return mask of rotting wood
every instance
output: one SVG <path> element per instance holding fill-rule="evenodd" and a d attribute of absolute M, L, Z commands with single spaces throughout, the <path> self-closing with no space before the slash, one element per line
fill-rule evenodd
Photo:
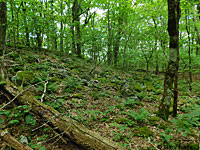
<path fill-rule="evenodd" d="M 7 143 L 8 145 L 17 150 L 34 150 L 28 146 L 21 143 L 12 136 L 11 136 L 7 130 L 1 130 L 0 128 L 0 135 L 1 139 Z"/>
<path fill-rule="evenodd" d="M 109 139 L 105 138 L 81 125 L 81 124 L 67 116 L 65 116 L 61 114 L 53 108 L 42 103 L 36 99 L 34 97 L 32 94 L 26 91 L 22 93 L 23 89 L 16 87 L 13 83 L 8 80 L 7 79 L 7 84 L 3 85 L 0 89 L 5 91 L 11 95 L 13 98 L 21 92 L 22 94 L 17 97 L 16 102 L 17 100 L 20 104 L 29 105 L 31 106 L 33 113 L 34 113 L 39 116 L 43 119 L 47 121 L 50 126 L 55 129 L 59 133 L 63 133 L 63 138 L 65 138 L 67 142 L 68 141 L 72 142 L 82 149 L 87 150 L 123 150 L 124 148 L 118 144 L 114 142 Z"/>

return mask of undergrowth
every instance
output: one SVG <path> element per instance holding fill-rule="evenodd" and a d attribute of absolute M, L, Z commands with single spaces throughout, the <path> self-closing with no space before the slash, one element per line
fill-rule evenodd
<path fill-rule="evenodd" d="M 175 118 L 171 118 L 166 122 L 156 116 L 160 100 L 162 96 L 163 82 L 163 76 L 148 75 L 132 71 L 126 73 L 122 73 L 113 69 L 109 70 L 104 66 L 97 67 L 92 75 L 89 74 L 92 68 L 88 62 L 75 57 L 58 59 L 56 55 L 38 55 L 32 52 L 22 51 L 19 53 L 14 53 L 6 58 L 12 62 L 12 67 L 7 70 L 9 78 L 17 85 L 25 88 L 35 84 L 29 91 L 39 100 L 43 99 L 43 103 L 52 107 L 61 113 L 68 116 L 84 125 L 90 129 L 99 133 L 103 136 L 112 138 L 114 141 L 118 142 L 127 149 L 191 149 L 198 150 L 199 131 L 200 101 L 199 96 L 184 89 L 184 84 L 180 84 L 180 95 L 178 109 L 179 115 Z M 15 106 L 15 104 L 10 104 L 0 111 L 0 122 L 3 128 L 8 127 L 11 131 L 15 132 L 15 136 L 19 137 L 20 141 L 28 145 L 34 149 L 51 149 L 48 145 L 51 141 L 50 138 L 57 134 L 47 125 L 36 130 L 41 124 L 46 123 L 30 112 L 30 107 L 25 105 Z M 60 140 L 51 145 L 51 148 L 57 144 L 63 142 Z M 43 92 L 46 84 L 46 93 Z M 1 107 L 6 104 L 1 102 Z"/>

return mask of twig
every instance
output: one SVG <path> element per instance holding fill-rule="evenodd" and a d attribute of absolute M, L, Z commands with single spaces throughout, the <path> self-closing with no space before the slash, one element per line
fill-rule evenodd
<path fill-rule="evenodd" d="M 22 94 L 29 89 L 34 86 L 40 84 L 44 82 L 44 81 L 37 83 L 33 85 L 32 85 L 19 93 L 10 101 L 6 104 L 0 108 L 0 110 L 1 110 L 14 101 L 18 96 Z"/>
<path fill-rule="evenodd" d="M 148 142 L 157 150 L 159 150 L 152 142 L 151 144 L 151 140 L 149 136 L 148 138 Z"/>
<path fill-rule="evenodd" d="M 45 126 L 46 124 L 47 126 L 50 121 L 48 121 L 44 123 L 40 126 L 32 130 L 32 132 L 33 132 Z"/>
<path fill-rule="evenodd" d="M 68 127 L 66 130 L 61 133 L 60 134 L 55 131 L 57 134 L 56 136 L 55 134 L 55 136 L 51 138 L 44 142 L 48 143 L 46 142 L 50 141 L 52 141 L 50 140 L 57 138 L 55 137 L 59 137 L 58 140 L 57 140 L 53 143 L 49 145 L 51 145 L 55 144 L 57 141 L 61 139 L 66 145 L 67 143 L 67 141 L 62 138 L 64 137 L 62 137 L 65 132 L 66 131 L 70 128 Z M 54 130 L 53 129 L 53 131 L 54 131 Z"/>
<path fill-rule="evenodd" d="M 96 68 L 97 67 L 102 63 L 105 58 L 106 58 L 107 54 L 101 59 L 103 60 L 99 61 L 99 63 L 95 65 L 93 69 L 91 70 L 89 74 L 91 75 L 92 73 Z"/>
<path fill-rule="evenodd" d="M 4 54 L 4 55 L 0 57 L 0 59 L 4 58 L 4 57 L 9 55 L 15 52 L 13 51 L 7 54 Z"/>
<path fill-rule="evenodd" d="M 47 85 L 48 84 L 48 80 L 47 80 L 44 85 L 44 89 L 43 93 L 41 97 L 41 102 L 43 102 L 43 99 L 46 93 Z"/>
<path fill-rule="evenodd" d="M 63 116 L 65 114 L 59 114 L 57 115 L 56 115 L 52 117 L 47 121 L 40 126 L 34 129 L 32 129 L 32 132 L 37 130 L 41 128 L 46 125 L 48 125 L 48 124 L 50 121 L 51 120 L 55 118 L 56 117 Z"/>

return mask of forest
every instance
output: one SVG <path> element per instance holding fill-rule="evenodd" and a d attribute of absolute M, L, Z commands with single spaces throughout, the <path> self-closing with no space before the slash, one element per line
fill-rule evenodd
<path fill-rule="evenodd" d="M 15 149 L 20 150 L 200 150 L 200 0 L 194 0 L 27 0 L 0 0 L 0 150 L 7 150 Z"/>

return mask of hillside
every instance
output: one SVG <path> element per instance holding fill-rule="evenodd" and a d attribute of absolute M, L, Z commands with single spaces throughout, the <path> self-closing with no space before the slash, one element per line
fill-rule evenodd
<path fill-rule="evenodd" d="M 11 46 L 4 58 L 7 74 L 10 80 L 18 86 L 31 92 L 35 98 L 39 100 L 43 103 L 54 108 L 62 114 L 69 116 L 91 130 L 97 132 L 104 137 L 109 138 L 118 143 L 127 149 L 182 149 L 198 149 L 199 131 L 199 117 L 200 113 L 199 108 L 200 103 L 199 80 L 199 76 L 195 76 L 193 91 L 191 92 L 185 88 L 187 85 L 184 74 L 180 74 L 179 89 L 180 89 L 178 105 L 178 117 L 174 118 L 170 117 L 169 121 L 164 121 L 156 116 L 163 90 L 163 84 L 164 76 L 161 74 L 157 75 L 150 73 L 135 71 L 124 71 L 111 68 L 103 64 L 96 67 L 94 61 L 81 59 L 74 56 L 69 56 L 61 57 L 49 52 L 42 54 L 27 48 L 23 48 L 16 52 Z M 62 134 L 58 135 L 47 123 L 32 112 L 29 106 L 25 105 L 18 105 L 15 101 L 9 105 L 5 100 L 5 95 L 1 94 L 1 114 L 0 116 L 1 128 L 5 128 L 18 140 L 27 144 L 34 149 L 47 150 L 65 150 L 70 149 L 62 139 Z M 1 140 L 0 145 L 0 149 L 9 149 L 5 142 Z"/>

